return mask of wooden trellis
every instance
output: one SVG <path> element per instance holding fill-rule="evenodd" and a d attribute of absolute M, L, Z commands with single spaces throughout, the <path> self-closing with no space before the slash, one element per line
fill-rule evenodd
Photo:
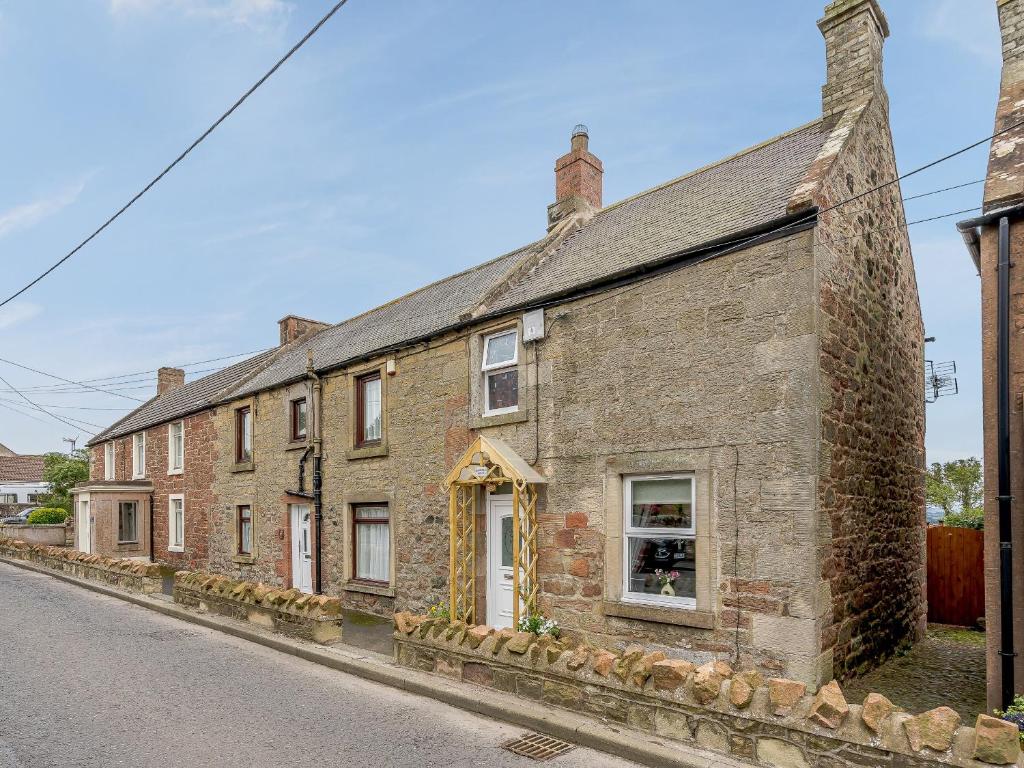
<path fill-rule="evenodd" d="M 477 579 L 476 575 L 477 553 L 477 501 L 486 488 L 491 491 L 508 482 L 513 488 L 513 625 L 517 625 L 522 614 L 530 615 L 537 612 L 538 581 L 537 574 L 538 551 L 537 542 L 537 485 L 545 482 L 544 478 L 499 440 L 479 437 L 447 476 L 446 485 L 449 489 L 450 553 L 450 614 L 452 619 L 476 624 Z"/>

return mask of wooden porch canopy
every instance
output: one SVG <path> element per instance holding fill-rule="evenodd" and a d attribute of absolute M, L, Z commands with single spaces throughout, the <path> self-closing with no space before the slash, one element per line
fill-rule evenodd
<path fill-rule="evenodd" d="M 538 589 L 537 572 L 537 486 L 546 483 L 545 479 L 501 440 L 479 436 L 455 465 L 444 481 L 449 491 L 450 548 L 450 619 L 475 623 L 476 591 L 476 508 L 479 488 L 494 489 L 508 482 L 512 486 L 513 561 L 513 625 L 518 625 L 522 610 L 527 616 L 535 613 Z"/>

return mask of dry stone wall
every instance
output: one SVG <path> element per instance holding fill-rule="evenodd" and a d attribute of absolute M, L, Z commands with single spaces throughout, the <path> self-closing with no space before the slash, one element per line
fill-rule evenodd
<path fill-rule="evenodd" d="M 234 580 L 224 576 L 201 572 L 180 571 L 175 575 L 174 588 L 175 603 L 204 612 L 209 612 L 248 622 L 287 635 L 323 644 L 329 644 L 340 640 L 342 635 L 341 601 L 337 598 L 305 594 L 295 589 L 280 589 L 258 583 Z"/>
<path fill-rule="evenodd" d="M 0 557 L 14 560 L 27 561 L 48 569 L 68 574 L 83 579 L 100 582 L 123 590 L 145 594 L 152 594 L 162 591 L 164 582 L 172 573 L 169 569 L 159 564 L 129 559 L 120 559 L 88 554 L 68 548 L 37 545 L 0 537 Z"/>
<path fill-rule="evenodd" d="M 945 706 L 916 715 L 900 710 L 882 695 L 870 693 L 862 704 L 847 702 L 838 683 L 832 681 L 813 692 L 801 681 L 764 677 L 757 670 L 736 670 L 722 660 L 698 665 L 635 644 L 620 652 L 556 640 L 550 636 L 460 623 L 401 612 L 395 616 L 397 663 L 600 718 L 666 739 L 680 741 L 762 765 L 789 768 L 860 766 L 953 766 L 1023 765 L 1016 726 L 989 715 L 979 715 L 973 727 L 963 725 L 957 712 Z"/>

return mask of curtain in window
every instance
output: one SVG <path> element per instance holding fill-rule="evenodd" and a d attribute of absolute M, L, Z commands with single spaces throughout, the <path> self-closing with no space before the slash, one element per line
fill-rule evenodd
<path fill-rule="evenodd" d="M 355 562 L 355 578 L 383 582 L 390 582 L 390 544 L 388 514 L 388 508 L 367 506 L 355 508 L 356 564 Z M 371 520 L 376 522 L 362 522 Z"/>
<path fill-rule="evenodd" d="M 363 416 L 364 432 L 363 437 L 364 441 L 380 440 L 381 436 L 381 382 L 380 377 L 368 380 L 363 383 L 364 390 L 363 394 L 364 410 Z"/>

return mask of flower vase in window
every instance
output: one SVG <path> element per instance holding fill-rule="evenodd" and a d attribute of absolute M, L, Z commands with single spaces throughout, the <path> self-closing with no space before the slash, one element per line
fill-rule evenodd
<path fill-rule="evenodd" d="M 658 582 L 661 586 L 660 592 L 662 595 L 674 597 L 675 593 L 674 584 L 675 580 L 679 578 L 679 573 L 675 571 L 666 572 L 661 569 L 655 569 L 655 575 Z"/>

